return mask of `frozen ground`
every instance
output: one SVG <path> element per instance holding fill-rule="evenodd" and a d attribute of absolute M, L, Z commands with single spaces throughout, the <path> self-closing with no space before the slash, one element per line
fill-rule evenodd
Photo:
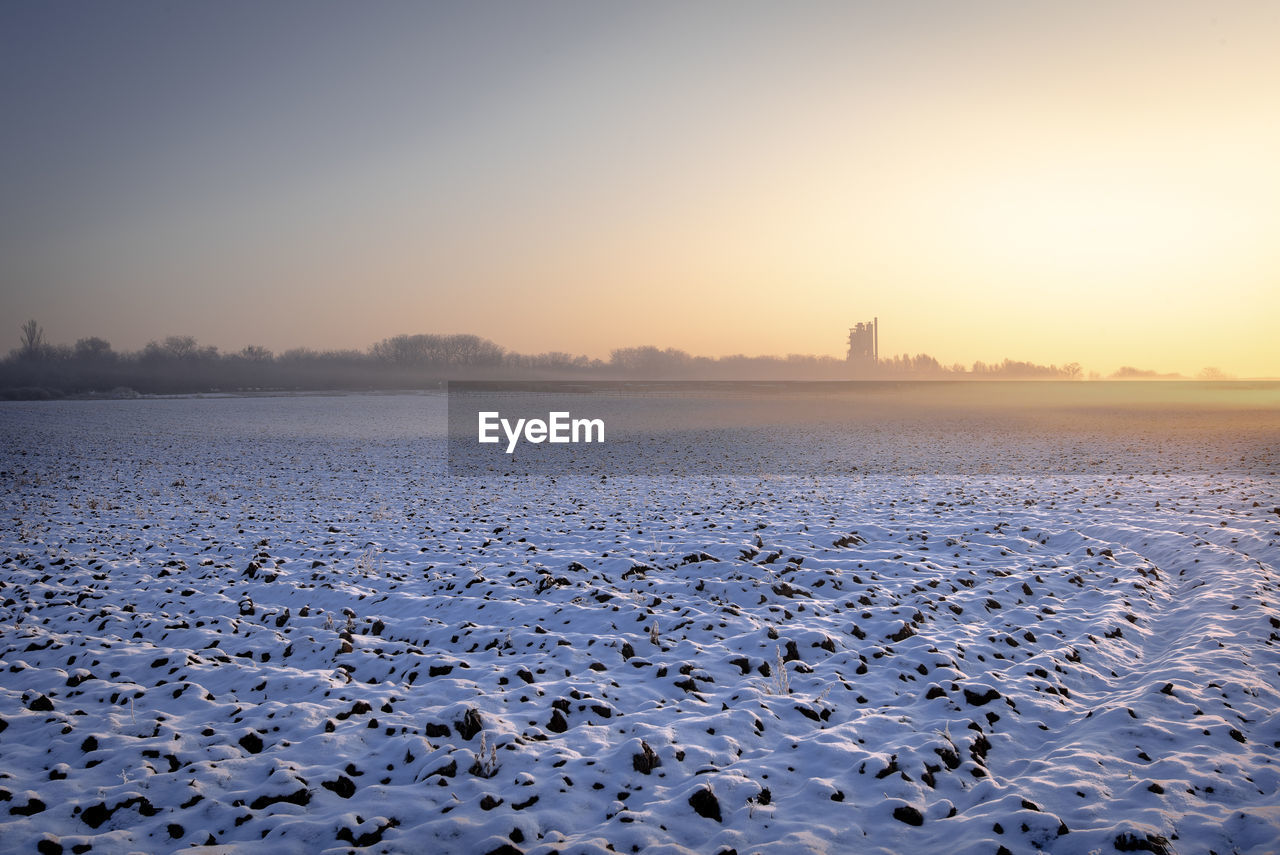
<path fill-rule="evenodd" d="M 1275 853 L 1280 835 L 1280 503 L 1274 422 L 1203 433 L 1154 466 L 1125 466 L 1160 443 L 1158 425 L 1136 446 L 1062 447 L 1068 475 L 1038 478 L 1003 467 L 1001 443 L 987 444 L 964 475 L 746 478 L 464 479 L 439 472 L 438 398 L 402 397 L 10 404 L 0 410 L 0 850 L 17 852 L 173 851 L 208 845 L 249 852 L 930 852 Z"/>

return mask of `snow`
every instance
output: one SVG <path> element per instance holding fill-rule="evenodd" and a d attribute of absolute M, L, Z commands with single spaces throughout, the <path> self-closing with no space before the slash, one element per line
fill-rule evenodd
<path fill-rule="evenodd" d="M 1238 431 L 1196 417 L 1192 431 L 1145 423 L 1142 434 L 1061 443 L 1052 476 L 997 465 L 1033 447 L 1018 436 L 977 443 L 967 471 L 926 474 L 562 478 L 449 476 L 442 469 L 443 399 L 432 395 L 6 403 L 0 416 L 0 838 L 6 851 L 175 851 L 205 845 L 250 852 L 567 852 L 1109 852 L 1136 845 L 1163 852 L 1273 853 L 1280 838 L 1280 592 L 1280 519 L 1273 419 Z"/>

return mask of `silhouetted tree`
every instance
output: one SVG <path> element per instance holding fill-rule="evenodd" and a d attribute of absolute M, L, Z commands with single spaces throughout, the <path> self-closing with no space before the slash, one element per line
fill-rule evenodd
<path fill-rule="evenodd" d="M 1173 379 L 1182 379 L 1182 375 L 1175 373 L 1162 373 L 1149 369 L 1142 369 L 1131 366 L 1123 366 L 1111 375 L 1111 379 L 1134 380 Z"/>
<path fill-rule="evenodd" d="M 662 350 L 653 346 L 636 347 L 611 350 L 610 366 L 626 374 L 654 376 L 687 376 L 692 357 L 685 351 L 672 348 Z"/>
<path fill-rule="evenodd" d="M 110 343 L 100 337 L 88 337 L 79 339 L 74 346 L 74 358 L 78 361 L 90 363 L 101 363 L 114 362 L 117 356 L 111 347 Z"/>
<path fill-rule="evenodd" d="M 1080 379 L 1082 371 L 1077 362 L 1060 367 L 1006 359 L 994 365 L 976 361 L 968 372 L 960 365 L 944 366 L 928 354 L 904 354 L 857 366 L 833 357 L 791 353 L 781 357 L 736 355 L 714 358 L 692 355 L 682 350 L 649 345 L 614 349 L 608 362 L 558 351 L 530 355 L 510 352 L 490 340 L 471 334 L 421 334 L 392 336 L 371 346 L 367 352 L 294 348 L 277 356 L 263 346 L 250 345 L 233 354 L 220 355 L 216 346 L 201 346 L 193 336 L 172 335 L 132 353 L 116 353 L 104 338 L 80 338 L 73 347 L 49 344 L 40 325 L 33 320 L 22 325 L 22 345 L 0 361 L 0 397 L 35 397 L 130 388 L 144 393 L 185 393 L 215 390 L 438 388 L 442 380 L 467 378 L 612 377 L 667 379 L 825 380 L 967 378 L 980 379 Z M 1116 374 L 1121 377 L 1170 377 L 1127 367 Z M 1208 369 L 1201 376 L 1220 377 Z"/>
<path fill-rule="evenodd" d="M 248 345 L 239 352 L 238 356 L 245 360 L 257 362 L 268 362 L 272 360 L 273 356 L 272 352 L 265 347 L 256 345 Z"/>
<path fill-rule="evenodd" d="M 19 354 L 22 358 L 35 361 L 45 356 L 46 345 L 43 328 L 34 319 L 30 319 L 21 326 L 21 338 L 19 350 Z"/>

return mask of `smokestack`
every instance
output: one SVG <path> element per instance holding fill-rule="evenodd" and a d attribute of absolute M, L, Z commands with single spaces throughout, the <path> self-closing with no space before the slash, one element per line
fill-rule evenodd
<path fill-rule="evenodd" d="M 873 318 L 873 362 L 878 362 L 878 316 Z"/>

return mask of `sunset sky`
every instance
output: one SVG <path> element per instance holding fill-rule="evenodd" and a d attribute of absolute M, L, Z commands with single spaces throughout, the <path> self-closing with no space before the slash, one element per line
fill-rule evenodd
<path fill-rule="evenodd" d="M 1012 358 L 1111 372 L 1123 364 L 1191 375 L 1209 365 L 1240 376 L 1280 376 L 1280 2 L 1167 2 L 847 2 L 109 3 L 10 2 L 0 10 L 0 353 L 17 345 L 20 322 L 36 317 L 54 343 L 97 334 L 124 350 L 176 333 L 233 351 L 246 345 L 359 349 L 394 333 L 474 332 L 520 352 L 559 350 L 607 358 L 612 347 L 652 344 L 708 355 L 804 352 L 842 356 L 848 326 L 879 316 L 881 354 L 929 352 L 945 363 Z"/>

